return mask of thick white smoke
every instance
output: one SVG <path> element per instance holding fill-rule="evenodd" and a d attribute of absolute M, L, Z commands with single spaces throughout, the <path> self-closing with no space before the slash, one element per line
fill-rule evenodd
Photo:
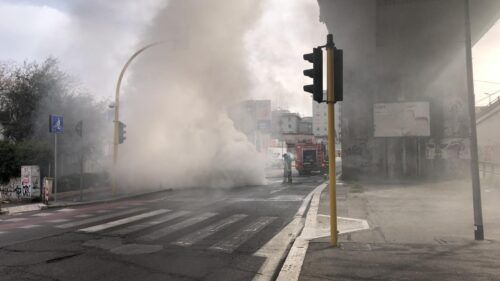
<path fill-rule="evenodd" d="M 159 41 L 166 42 L 147 51 L 136 60 L 131 69 L 132 75 L 123 91 L 124 100 L 121 104 L 122 120 L 128 125 L 126 143 L 120 146 L 120 173 L 122 181 L 134 186 L 161 185 L 168 187 L 226 187 L 259 184 L 264 182 L 264 162 L 246 137 L 235 129 L 226 112 L 229 106 L 248 97 L 248 92 L 251 87 L 243 38 L 259 16 L 260 1 L 250 0 L 227 1 L 223 0 L 200 1 L 196 0 L 178 0 L 169 2 L 168 6 L 158 14 L 151 28 L 144 38 L 144 44 Z"/>

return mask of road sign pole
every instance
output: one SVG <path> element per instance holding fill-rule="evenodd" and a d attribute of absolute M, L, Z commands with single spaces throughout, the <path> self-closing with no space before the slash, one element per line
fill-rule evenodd
<path fill-rule="evenodd" d="M 333 246 L 337 246 L 338 239 L 337 238 L 337 217 L 336 194 L 336 168 L 335 134 L 334 97 L 334 48 L 333 37 L 330 33 L 327 37 L 327 43 L 326 47 L 327 51 L 327 96 L 328 118 L 328 146 L 329 168 L 329 186 L 330 208 L 330 223 L 331 243 Z"/>
<path fill-rule="evenodd" d="M 54 202 L 58 201 L 57 200 L 57 135 L 59 134 L 55 133 L 54 134 Z"/>

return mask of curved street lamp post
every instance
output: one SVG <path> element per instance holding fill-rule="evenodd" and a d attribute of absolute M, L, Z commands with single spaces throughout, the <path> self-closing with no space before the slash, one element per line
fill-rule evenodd
<path fill-rule="evenodd" d="M 140 54 L 146 50 L 150 48 L 159 45 L 165 42 L 159 41 L 161 42 L 156 42 L 145 46 L 137 51 L 131 56 L 123 67 L 118 78 L 115 95 L 115 102 L 114 107 L 115 111 L 114 118 L 113 123 L 114 121 L 114 132 L 113 155 L 113 162 L 112 185 L 112 190 L 114 196 L 117 190 L 117 167 L 118 155 L 119 135 L 118 137 L 119 131 L 119 113 L 120 105 L 119 107 L 120 93 L 120 89 L 124 74 L 127 69 L 133 60 Z"/>

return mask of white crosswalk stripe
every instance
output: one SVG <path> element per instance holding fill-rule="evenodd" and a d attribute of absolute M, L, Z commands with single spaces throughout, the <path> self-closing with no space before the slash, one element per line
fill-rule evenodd
<path fill-rule="evenodd" d="M 121 219 L 93 226 L 77 230 L 81 232 L 92 233 L 102 231 L 110 228 L 126 224 L 137 221 L 143 219 L 163 214 L 170 211 L 171 210 L 161 209 L 153 211 Z"/>
<path fill-rule="evenodd" d="M 69 219 L 53 219 L 55 220 L 50 220 L 47 222 L 52 223 L 60 223 L 69 221 Z"/>
<path fill-rule="evenodd" d="M 141 223 L 128 226 L 109 233 L 111 235 L 125 235 L 145 229 L 151 227 L 155 225 L 161 224 L 175 219 L 186 215 L 190 213 L 189 211 L 180 211 L 178 212 L 172 213 L 155 219 L 151 221 Z"/>
<path fill-rule="evenodd" d="M 94 216 L 93 214 L 80 214 L 82 215 L 77 215 L 74 217 L 79 218 L 86 218 Z"/>
<path fill-rule="evenodd" d="M 64 208 L 56 211 L 59 212 L 70 212 L 75 211 L 75 209 L 69 208 Z"/>
<path fill-rule="evenodd" d="M 32 215 L 32 216 L 37 217 L 43 217 L 52 215 L 55 213 L 40 213 L 36 214 Z"/>
<path fill-rule="evenodd" d="M 216 213 L 204 213 L 200 215 L 186 220 L 173 225 L 168 226 L 157 230 L 151 233 L 137 238 L 137 240 L 142 241 L 151 241 L 156 240 L 174 232 L 198 223 L 208 219 L 216 215 Z"/>
<path fill-rule="evenodd" d="M 32 225 L 27 225 L 19 227 L 20 228 L 25 229 L 29 229 L 39 227 L 42 225 L 38 225 L 34 224 Z"/>
<path fill-rule="evenodd" d="M 23 221 L 28 219 L 26 218 L 13 218 L 5 220 L 5 222 L 18 222 Z"/>
<path fill-rule="evenodd" d="M 121 216 L 123 216 L 138 212 L 145 210 L 145 208 L 133 208 L 135 209 L 131 209 L 115 213 L 98 216 L 91 218 L 86 219 L 79 221 L 71 222 L 64 224 L 62 224 L 55 227 L 59 228 L 63 228 L 64 229 L 93 223 L 101 221 L 108 219 L 112 219 Z"/>
<path fill-rule="evenodd" d="M 252 223 L 242 228 L 235 233 L 229 238 L 221 241 L 210 247 L 211 250 L 221 251 L 227 253 L 231 253 L 237 248 L 249 239 L 254 235 L 260 231 L 266 226 L 276 219 L 276 217 L 261 217 Z"/>
<path fill-rule="evenodd" d="M 227 227 L 232 224 L 245 218 L 248 215 L 242 214 L 238 214 L 230 217 L 217 222 L 204 228 L 182 238 L 172 243 L 179 246 L 191 246 L 197 242 L 202 240 L 215 233 Z"/>

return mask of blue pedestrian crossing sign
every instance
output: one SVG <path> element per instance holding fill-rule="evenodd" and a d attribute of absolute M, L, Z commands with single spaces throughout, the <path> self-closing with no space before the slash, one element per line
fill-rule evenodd
<path fill-rule="evenodd" d="M 55 115 L 50 115 L 49 118 L 49 132 L 54 133 L 62 133 L 63 131 L 63 116 Z"/>

